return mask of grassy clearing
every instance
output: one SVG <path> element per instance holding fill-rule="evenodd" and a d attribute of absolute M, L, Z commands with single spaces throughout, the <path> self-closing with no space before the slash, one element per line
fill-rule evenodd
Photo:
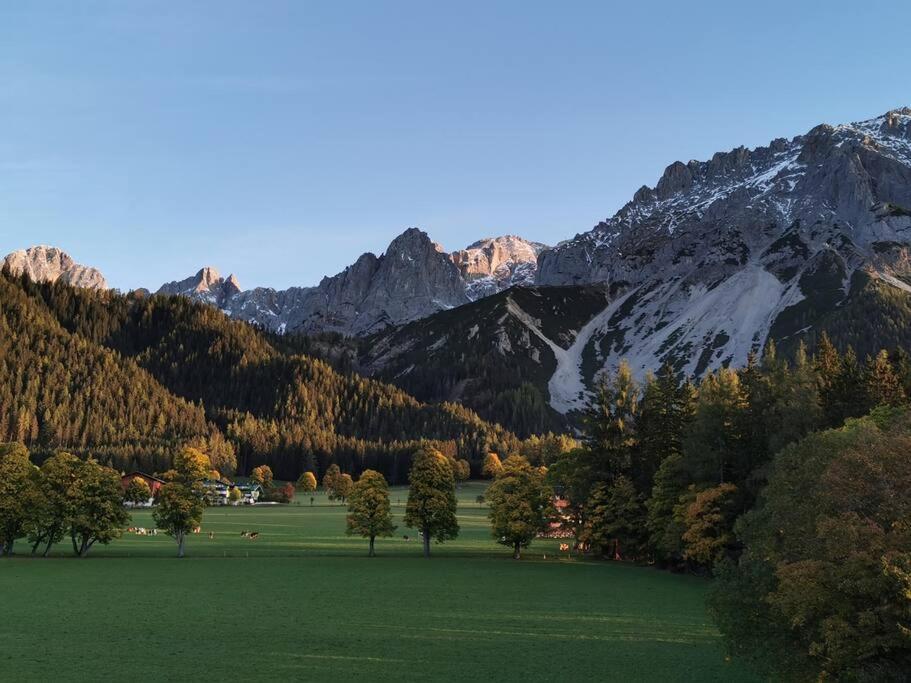
<path fill-rule="evenodd" d="M 400 528 L 394 539 L 378 541 L 379 558 L 367 559 L 365 540 L 344 537 L 344 508 L 317 495 L 312 508 L 306 495 L 300 505 L 207 510 L 202 534 L 191 537 L 186 560 L 172 558 L 177 547 L 169 537 L 127 536 L 81 560 L 19 558 L 0 563 L 0 591 L 5 617 L 0 626 L 0 680 L 74 679 L 117 680 L 313 677 L 317 680 L 386 679 L 551 680 L 564 677 L 609 680 L 752 680 L 733 664 L 723 661 L 716 631 L 704 612 L 705 581 L 636 567 L 555 558 L 557 541 L 535 544 L 521 563 L 509 560 L 509 550 L 491 541 L 483 509 L 473 501 L 483 487 L 472 483 L 460 490 L 461 535 L 457 541 L 434 547 L 435 557 L 425 561 L 412 531 Z M 405 491 L 392 491 L 396 517 L 402 518 Z M 152 526 L 148 512 L 137 512 L 135 524 Z M 240 537 L 244 529 L 261 533 L 255 542 Z M 66 556 L 61 544 L 56 557 Z"/>

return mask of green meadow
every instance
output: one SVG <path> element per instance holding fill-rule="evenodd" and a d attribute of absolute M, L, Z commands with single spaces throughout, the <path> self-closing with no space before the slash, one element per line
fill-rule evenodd
<path fill-rule="evenodd" d="M 366 558 L 366 540 L 344 536 L 345 508 L 317 496 L 301 495 L 293 505 L 208 509 L 200 534 L 191 536 L 185 560 L 175 559 L 176 546 L 170 537 L 128 534 L 107 546 L 93 548 L 87 560 L 72 559 L 63 543 L 48 560 L 28 558 L 24 542 L 17 547 L 19 557 L 0 562 L 0 680 L 94 679 L 107 680 L 310 678 L 317 680 L 453 680 L 575 679 L 641 681 L 744 681 L 755 680 L 723 655 L 718 634 L 703 608 L 708 581 L 635 566 L 571 558 L 559 552 L 556 540 L 536 541 L 519 562 L 490 538 L 484 507 L 474 502 L 484 485 L 471 483 L 460 488 L 460 538 L 433 548 L 434 557 L 424 560 L 414 531 L 400 527 L 393 538 L 377 540 L 378 558 Z M 393 488 L 394 514 L 401 520 L 407 491 Z M 152 527 L 149 511 L 135 512 L 135 525 Z M 242 537 L 241 531 L 258 532 L 256 541 Z"/>

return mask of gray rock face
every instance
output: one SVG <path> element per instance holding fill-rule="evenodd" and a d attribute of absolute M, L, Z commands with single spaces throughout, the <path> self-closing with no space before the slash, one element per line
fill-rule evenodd
<path fill-rule="evenodd" d="M 2 268 L 7 270 L 14 276 L 18 277 L 24 274 L 36 282 L 54 282 L 58 281 L 80 288 L 103 290 L 108 288 L 105 278 L 97 269 L 76 263 L 68 254 L 55 247 L 40 245 L 11 253 L 4 258 Z"/>
<path fill-rule="evenodd" d="M 393 240 L 383 255 L 365 254 L 341 273 L 325 278 L 315 287 L 294 287 L 284 290 L 261 287 L 242 292 L 233 275 L 224 281 L 213 267 L 202 268 L 195 276 L 162 286 L 157 293 L 184 296 L 219 307 L 227 314 L 277 332 L 333 332 L 348 335 L 366 335 L 387 327 L 407 323 L 503 290 L 517 284 L 534 283 L 538 256 L 546 246 L 511 236 L 484 239 L 450 255 L 418 228 L 410 228 Z"/>
<path fill-rule="evenodd" d="M 278 332 L 333 332 L 349 335 L 360 335 L 427 316 L 435 312 L 468 302 L 463 279 L 449 256 L 422 231 L 413 228 L 396 237 L 383 255 L 364 254 L 354 264 L 335 276 L 324 278 L 316 287 L 293 287 L 286 290 L 263 288 L 241 291 L 234 279 L 222 280 L 214 269 L 205 268 L 191 278 L 163 286 L 158 293 L 186 296 L 218 306 L 229 315 Z"/>
<path fill-rule="evenodd" d="M 234 275 L 230 275 L 227 279 L 221 277 L 215 268 L 206 266 L 195 275 L 184 280 L 171 282 L 161 286 L 156 293 L 164 295 L 180 295 L 222 308 L 233 297 L 241 292 L 240 286 Z"/>
<path fill-rule="evenodd" d="M 466 284 L 466 293 L 472 301 L 491 295 L 517 285 L 531 285 L 535 283 L 538 256 L 549 247 L 543 244 L 529 241 L 514 235 L 501 236 L 503 237 L 481 239 L 464 249 L 452 253 L 450 257 L 457 266 Z"/>
<path fill-rule="evenodd" d="M 778 139 L 763 147 L 715 154 L 709 161 L 670 164 L 654 189 L 644 187 L 612 218 L 539 256 L 537 282 L 542 285 L 606 284 L 613 300 L 609 307 L 581 333 L 563 371 L 563 377 L 576 378 L 582 351 L 609 369 L 625 357 L 640 374 L 668 359 L 688 374 L 698 374 L 722 364 L 742 364 L 749 352 L 762 346 L 774 327 L 776 336 L 801 332 L 787 327 L 799 305 L 808 306 L 822 285 L 847 292 L 852 274 L 860 268 L 902 289 L 909 287 L 893 276 L 907 271 L 907 250 L 886 248 L 911 244 L 911 109 L 903 108 L 864 122 L 835 126 L 821 125 L 791 140 Z M 554 404 L 563 413 L 579 403 L 564 392 L 565 399 Z M 552 386 L 552 396 L 561 396 L 559 386 Z"/>

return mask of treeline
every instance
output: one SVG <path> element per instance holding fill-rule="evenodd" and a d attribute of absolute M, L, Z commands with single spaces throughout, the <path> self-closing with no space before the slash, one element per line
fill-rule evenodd
<path fill-rule="evenodd" d="M 675 569 L 726 575 L 712 608 L 733 652 L 760 660 L 765 673 L 805 680 L 860 671 L 881 672 L 910 661 L 908 642 L 900 645 L 902 630 L 911 622 L 911 600 L 905 592 L 911 572 L 909 423 L 904 407 L 911 395 L 911 358 L 903 351 L 881 351 L 860 361 L 850 346 L 841 354 L 824 333 L 812 357 L 801 344 L 791 362 L 778 356 L 773 344 L 741 370 L 721 369 L 706 375 L 697 385 L 680 379 L 669 365 L 639 386 L 625 364 L 602 384 L 587 414 L 584 445 L 551 461 L 548 475 L 557 492 L 568 500 L 567 514 L 580 548 L 608 558 L 652 562 Z M 886 436 L 884 424 L 895 411 L 904 416 Z M 856 420 L 872 411 L 875 419 Z M 857 452 L 848 458 L 848 445 Z"/>
<path fill-rule="evenodd" d="M 841 354 L 824 334 L 812 358 L 801 345 L 793 362 L 780 358 L 770 343 L 761 360 L 752 356 L 744 369 L 720 369 L 705 376 L 697 385 L 681 379 L 668 364 L 640 386 L 624 363 L 614 375 L 602 382 L 585 418 L 584 447 L 565 453 L 550 463 L 550 476 L 569 501 L 576 517 L 580 541 L 613 556 L 642 559 L 693 569 L 710 569 L 736 547 L 732 534 L 734 519 L 753 506 L 766 481 L 766 467 L 775 453 L 812 432 L 842 425 L 846 419 L 864 416 L 875 406 L 904 404 L 911 392 L 911 359 L 905 351 L 881 352 L 860 362 L 851 347 Z"/>
<path fill-rule="evenodd" d="M 293 345 L 277 350 L 261 332 L 244 323 L 232 321 L 217 310 L 180 298 L 84 291 L 61 285 L 39 284 L 0 276 L 0 316 L 3 326 L 0 377 L 0 440 L 21 441 L 40 456 L 61 448 L 99 459 L 120 469 L 165 470 L 169 455 L 181 444 L 205 442 L 206 453 L 225 451 L 222 461 L 212 463 L 222 472 L 247 472 L 255 464 L 269 464 L 280 479 L 295 479 L 305 470 L 324 472 L 332 462 L 355 474 L 368 467 L 382 472 L 393 482 L 404 481 L 415 446 L 425 441 L 472 463 L 476 470 L 487 451 L 512 452 L 521 444 L 512 433 L 480 419 L 474 412 L 458 404 L 425 405 L 393 386 L 334 371 L 327 363 L 296 353 Z"/>

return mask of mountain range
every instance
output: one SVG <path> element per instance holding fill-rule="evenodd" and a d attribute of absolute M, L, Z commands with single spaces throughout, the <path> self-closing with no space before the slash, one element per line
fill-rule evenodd
<path fill-rule="evenodd" d="M 404 231 L 381 256 L 365 253 L 353 265 L 311 287 L 241 289 L 237 280 L 205 267 L 191 278 L 163 285 L 157 293 L 185 296 L 216 306 L 228 315 L 279 333 L 336 333 L 357 338 L 344 343 L 359 370 L 401 385 L 423 400 L 462 400 L 488 418 L 500 395 L 524 391 L 536 421 L 549 424 L 582 408 L 596 377 L 627 359 L 638 377 L 666 362 L 690 377 L 724 365 L 741 365 L 770 340 L 791 351 L 801 339 L 812 346 L 823 330 L 860 349 L 905 343 L 905 326 L 895 323 L 903 317 L 911 283 L 911 110 L 903 107 L 866 121 L 833 126 L 823 124 L 791 139 L 777 139 L 762 147 L 718 152 L 709 161 L 672 162 L 654 187 L 643 186 L 614 216 L 552 248 L 513 236 L 482 240 L 449 254 L 417 228 Z M 105 287 L 99 272 L 76 264 L 57 249 L 38 247 L 6 257 L 9 270 L 43 280 L 58 280 L 83 287 Z M 875 328 L 863 330 L 845 314 L 851 311 Z M 506 377 L 493 368 L 512 368 Z"/>

